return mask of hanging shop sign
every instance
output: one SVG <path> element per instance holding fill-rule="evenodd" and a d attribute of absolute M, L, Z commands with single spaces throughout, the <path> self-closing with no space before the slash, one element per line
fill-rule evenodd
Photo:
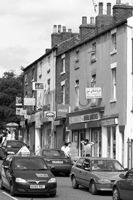
<path fill-rule="evenodd" d="M 92 88 L 86 88 L 85 91 L 86 99 L 93 99 L 98 98 L 102 98 L 102 91 L 101 87 L 94 87 Z"/>
<path fill-rule="evenodd" d="M 35 106 L 35 98 L 24 98 L 24 105 L 29 106 Z"/>
<path fill-rule="evenodd" d="M 57 118 L 58 116 L 62 117 L 66 117 L 66 114 L 69 113 L 69 105 L 68 104 L 62 105 L 64 104 L 58 104 L 57 107 Z"/>
<path fill-rule="evenodd" d="M 56 112 L 54 111 L 44 111 L 44 118 L 53 119 L 55 119 L 56 115 Z"/>
<path fill-rule="evenodd" d="M 100 119 L 100 114 L 98 113 L 91 113 L 93 114 L 89 114 L 76 116 L 69 117 L 69 124 L 79 123 L 84 122 L 98 120 Z"/>
<path fill-rule="evenodd" d="M 113 118 L 111 119 L 102 120 L 101 122 L 101 126 L 110 126 L 118 124 L 118 118 Z"/>
<path fill-rule="evenodd" d="M 33 82 L 33 90 L 45 90 L 46 88 L 45 87 L 45 83 L 43 82 Z"/>

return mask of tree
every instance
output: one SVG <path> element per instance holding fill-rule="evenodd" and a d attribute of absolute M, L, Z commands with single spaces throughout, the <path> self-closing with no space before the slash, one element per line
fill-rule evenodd
<path fill-rule="evenodd" d="M 17 116 L 16 113 L 16 96 L 21 97 L 23 97 L 23 73 L 17 77 L 13 71 L 8 71 L 10 72 L 5 72 L 2 78 L 0 78 L 0 129 L 3 129 L 7 123 L 14 122 L 19 124 L 20 120 L 20 116 Z"/>

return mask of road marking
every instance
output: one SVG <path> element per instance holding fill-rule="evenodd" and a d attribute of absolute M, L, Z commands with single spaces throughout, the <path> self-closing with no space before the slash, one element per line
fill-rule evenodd
<path fill-rule="evenodd" d="M 15 200 L 19 200 L 17 198 L 13 197 L 7 193 L 5 192 L 1 192 L 4 194 Z"/>

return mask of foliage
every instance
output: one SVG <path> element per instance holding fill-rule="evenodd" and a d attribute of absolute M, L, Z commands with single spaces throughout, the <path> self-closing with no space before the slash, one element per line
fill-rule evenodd
<path fill-rule="evenodd" d="M 7 123 L 14 122 L 19 124 L 20 120 L 20 116 L 17 116 L 16 113 L 16 96 L 21 97 L 23 97 L 23 73 L 18 76 L 17 77 L 13 71 L 8 71 L 10 72 L 5 72 L 2 78 L 0 78 L 0 129 L 3 129 Z"/>

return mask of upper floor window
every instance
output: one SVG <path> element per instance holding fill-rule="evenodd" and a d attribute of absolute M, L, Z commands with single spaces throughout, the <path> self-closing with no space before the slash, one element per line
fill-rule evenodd
<path fill-rule="evenodd" d="M 61 57 L 61 62 L 62 60 L 61 69 L 62 67 L 61 71 L 61 74 L 65 73 L 65 55 L 64 53 Z"/>
<path fill-rule="evenodd" d="M 42 62 L 40 62 L 39 65 L 39 77 L 43 76 L 42 75 Z"/>
<path fill-rule="evenodd" d="M 34 76 L 35 74 L 34 73 L 35 71 L 33 67 L 32 69 L 32 81 L 34 80 Z"/>
<path fill-rule="evenodd" d="M 49 57 L 48 55 L 48 66 L 47 73 L 51 72 L 50 71 L 51 59 L 50 55 Z"/>
<path fill-rule="evenodd" d="M 25 74 L 24 79 L 25 85 L 28 85 L 28 74 Z"/>
<path fill-rule="evenodd" d="M 117 34 L 116 36 L 117 30 L 115 29 L 114 28 L 111 32 L 111 44 L 112 42 L 111 49 L 111 54 L 110 52 L 111 55 L 117 52 Z"/>
<path fill-rule="evenodd" d="M 93 76 L 92 74 L 91 87 L 96 87 L 96 74 L 94 74 Z"/>
<path fill-rule="evenodd" d="M 75 85 L 76 99 L 76 107 L 80 106 L 79 105 L 79 80 L 77 80 L 75 81 Z"/>
<path fill-rule="evenodd" d="M 48 87 L 47 92 L 49 95 L 50 91 L 50 79 L 48 79 L 47 81 Z"/>
<path fill-rule="evenodd" d="M 79 67 L 79 48 L 75 50 L 75 69 L 78 69 Z"/>
<path fill-rule="evenodd" d="M 92 42 L 92 46 L 91 57 L 91 63 L 96 62 L 96 42 L 94 42 L 93 44 Z"/>
<path fill-rule="evenodd" d="M 62 104 L 65 104 L 65 81 L 62 81 L 61 84 L 61 89 L 62 99 L 61 103 L 62 101 Z"/>
<path fill-rule="evenodd" d="M 111 68 L 112 82 L 111 95 L 111 102 L 114 101 L 116 101 L 116 69 L 117 63 L 113 63 L 111 64 Z"/>

